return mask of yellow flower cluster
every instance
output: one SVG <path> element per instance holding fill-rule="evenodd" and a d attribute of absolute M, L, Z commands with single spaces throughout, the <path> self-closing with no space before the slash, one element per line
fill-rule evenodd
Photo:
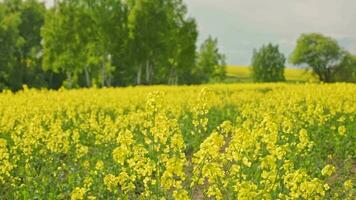
<path fill-rule="evenodd" d="M 182 186 L 186 178 L 185 169 L 187 163 L 184 152 L 185 147 L 183 137 L 178 125 L 176 119 L 169 117 L 169 113 L 163 105 L 163 94 L 159 92 L 154 92 L 149 95 L 146 105 L 143 111 L 140 115 L 143 119 L 142 124 L 136 124 L 128 122 L 127 127 L 123 127 L 117 137 L 117 147 L 112 151 L 113 158 L 119 166 L 119 173 L 117 176 L 109 174 L 105 178 L 105 184 L 112 192 L 116 188 L 117 192 L 121 191 L 125 194 L 133 198 L 137 198 L 137 184 L 143 187 L 140 196 L 147 197 L 163 197 L 168 194 L 173 195 L 174 192 L 186 193 Z"/>
<path fill-rule="evenodd" d="M 10 177 L 10 173 L 14 166 L 11 164 L 10 155 L 7 148 L 7 143 L 5 139 L 1 139 L 0 137 L 0 164 L 1 162 L 0 169 L 0 184 L 4 184 L 6 179 L 4 179 Z"/>
<path fill-rule="evenodd" d="M 81 188 L 77 187 L 78 188 L 75 188 L 71 195 L 71 200 L 83 200 L 84 198 L 84 196 L 86 192 L 85 188 Z"/>
<path fill-rule="evenodd" d="M 326 165 L 322 170 L 321 172 L 323 176 L 331 176 L 335 171 L 335 167 L 331 165 Z"/>
<path fill-rule="evenodd" d="M 194 199 L 237 199 L 241 200 L 264 199 L 353 199 L 355 192 L 355 182 L 356 84 L 244 84 L 189 86 L 169 86 L 67 90 L 52 91 L 27 89 L 18 93 L 4 92 L 0 94 L 0 193 L 3 199 L 173 199 L 181 200 Z"/>

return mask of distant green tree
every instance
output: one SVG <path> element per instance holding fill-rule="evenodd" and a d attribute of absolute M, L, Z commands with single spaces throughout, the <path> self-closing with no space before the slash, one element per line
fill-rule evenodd
<path fill-rule="evenodd" d="M 79 86 L 79 76 L 83 72 L 85 64 L 85 56 L 86 52 L 84 49 L 86 45 L 83 41 L 80 32 L 86 30 L 85 22 L 83 21 L 89 19 L 83 16 L 83 10 L 78 8 L 78 0 L 72 1 L 63 1 L 55 5 L 47 14 L 45 23 L 42 30 L 43 44 L 44 51 L 43 66 L 44 69 L 58 73 L 64 73 L 66 76 L 65 85 L 70 88 Z"/>
<path fill-rule="evenodd" d="M 225 79 L 226 77 L 226 67 L 225 58 L 224 54 L 220 53 L 218 47 L 218 39 L 213 39 L 210 35 L 206 41 L 201 45 L 200 50 L 198 56 L 197 66 L 195 69 L 194 73 L 196 80 L 197 83 L 205 83 L 211 81 L 221 81 Z"/>
<path fill-rule="evenodd" d="M 336 40 L 318 33 L 311 33 L 309 34 L 302 34 L 297 41 L 297 45 L 292 54 L 291 55 L 290 60 L 293 64 L 298 65 L 304 64 L 308 66 L 314 73 L 318 75 L 321 81 L 326 82 L 332 82 L 334 77 L 335 70 L 339 65 L 342 61 L 344 53 L 345 52 L 341 49 Z"/>
<path fill-rule="evenodd" d="M 269 44 L 261 47 L 258 51 L 254 50 L 252 61 L 252 76 L 254 81 L 257 82 L 272 82 L 285 81 L 284 72 L 286 59 L 284 55 L 279 51 L 279 49 L 278 45 L 276 45 Z"/>
<path fill-rule="evenodd" d="M 165 40 L 164 51 L 160 54 L 163 55 L 160 66 L 159 75 L 160 83 L 171 84 L 186 84 L 191 82 L 192 78 L 192 70 L 195 66 L 196 50 L 196 43 L 198 35 L 197 26 L 195 20 L 187 16 L 187 8 L 182 0 L 167 0 L 167 11 L 168 21 L 167 25 L 168 32 L 165 36 L 164 42 Z"/>
<path fill-rule="evenodd" d="M 31 87 L 45 87 L 58 88 L 62 81 L 53 81 L 57 79 L 61 80 L 60 76 L 56 76 L 52 73 L 43 71 L 41 65 L 43 53 L 41 44 L 42 40 L 40 33 L 40 31 L 44 23 L 46 9 L 44 3 L 37 0 L 7 0 L 0 2 L 1 12 L 0 10 L 1 15 L 5 14 L 5 16 L 0 18 L 1 29 L 0 32 L 0 48 L 3 53 L 1 54 L 0 69 L 1 78 L 0 82 L 2 88 L 6 87 L 13 90 L 21 89 L 23 84 L 29 85 Z"/>
<path fill-rule="evenodd" d="M 128 21 L 128 9 L 124 0 L 103 0 L 99 1 L 85 0 L 87 6 L 84 7 L 86 15 L 90 18 L 87 24 L 89 31 L 83 33 L 82 37 L 87 37 L 87 34 L 92 35 L 87 40 L 88 48 L 91 53 L 88 57 L 92 60 L 96 61 L 96 68 L 94 63 L 87 63 L 87 66 L 91 66 L 93 80 L 97 82 L 96 85 L 104 86 L 119 85 L 124 85 L 125 77 L 129 75 L 125 69 L 127 61 L 128 54 L 127 50 L 128 34 L 128 29 L 127 25 Z M 92 85 L 92 82 L 86 85 Z M 86 79 L 90 78 L 85 75 Z M 86 10 L 85 7 L 89 7 Z M 85 74 L 88 74 L 85 70 Z"/>
<path fill-rule="evenodd" d="M 113 64 L 122 66 L 121 57 L 122 59 L 128 35 L 126 25 L 127 14 L 124 4 L 121 0 L 105 0 L 101 1 L 83 0 L 66 0 L 58 3 L 47 15 L 45 24 L 42 31 L 42 35 L 44 40 L 44 54 L 43 65 L 44 69 L 50 70 L 58 73 L 62 72 L 66 74 L 66 81 L 63 83 L 68 87 L 76 87 L 97 85 L 100 86 L 110 86 L 114 83 L 119 83 L 119 81 L 114 82 L 114 76 L 120 79 L 119 67 Z"/>
<path fill-rule="evenodd" d="M 174 72 L 171 77 L 171 81 L 172 82 L 168 81 L 169 84 L 189 84 L 194 83 L 194 77 L 193 72 L 196 65 L 196 43 L 198 36 L 197 24 L 194 19 L 190 18 L 183 22 L 182 23 L 182 27 L 178 30 L 177 39 L 178 40 L 176 50 L 175 48 L 176 56 L 176 68 Z"/>
<path fill-rule="evenodd" d="M 356 55 L 353 55 L 348 52 L 344 52 L 344 56 L 343 56 L 342 60 L 339 65 L 335 67 L 334 75 L 334 79 L 335 81 L 344 82 L 356 82 Z"/>
<path fill-rule="evenodd" d="M 165 0 L 138 0 L 134 1 L 131 1 L 129 19 L 130 40 L 133 65 L 136 70 L 136 84 L 151 84 L 156 76 L 155 72 L 157 71 L 157 66 L 164 51 L 166 43 L 164 41 L 169 32 L 168 25 L 168 18 L 165 5 Z"/>
<path fill-rule="evenodd" d="M 203 74 L 205 69 L 197 67 L 197 59 L 196 43 L 198 35 L 196 21 L 188 16 L 187 7 L 182 0 L 60 0 L 54 1 L 54 7 L 46 8 L 42 0 L 0 0 L 0 88 L 20 89 L 24 83 L 32 87 L 42 87 L 57 88 L 63 85 L 67 87 L 115 86 L 141 84 L 181 84 L 200 83 L 198 75 Z M 224 78 L 225 68 L 212 68 L 208 75 L 209 80 Z M 220 55 L 220 65 L 224 64 L 224 56 Z"/>
<path fill-rule="evenodd" d="M 20 51 L 19 58 L 21 67 L 24 74 L 22 82 L 27 85 L 34 87 L 42 87 L 53 86 L 51 82 L 48 77 L 52 77 L 52 74 L 44 72 L 41 65 L 42 59 L 42 47 L 41 42 L 42 40 L 40 32 L 45 20 L 45 14 L 46 10 L 45 5 L 37 0 L 28 0 L 22 2 L 19 10 L 20 14 L 21 22 L 18 27 L 20 36 L 24 39 L 24 43 Z"/>
<path fill-rule="evenodd" d="M 129 48 L 131 64 L 135 72 L 135 84 L 175 84 L 188 82 L 192 73 L 191 71 L 195 64 L 195 57 L 197 33 L 196 22 L 192 19 L 187 17 L 187 10 L 185 5 L 182 0 L 132 0 L 128 1 L 129 9 L 128 26 L 130 31 L 129 44 Z"/>
<path fill-rule="evenodd" d="M 18 61 L 19 49 L 23 46 L 24 40 L 20 36 L 19 32 L 18 27 L 21 22 L 20 16 L 18 12 L 10 12 L 7 7 L 5 3 L 0 3 L 0 90 L 7 88 L 10 89 L 20 89 L 21 85 L 16 78 L 17 75 L 21 77 L 21 69 L 18 65 Z"/>

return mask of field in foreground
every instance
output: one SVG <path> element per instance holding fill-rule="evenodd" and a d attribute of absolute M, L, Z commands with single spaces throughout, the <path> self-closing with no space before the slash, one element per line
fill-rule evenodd
<path fill-rule="evenodd" d="M 4 199 L 188 199 L 353 199 L 355 194 L 356 147 L 356 84 L 311 84 L 299 85 L 277 84 L 233 84 L 231 85 L 212 85 L 188 87 L 168 87 L 162 86 L 113 89 L 87 89 L 67 91 L 45 91 L 27 90 L 14 94 L 7 92 L 0 94 L 0 197 Z"/>
<path fill-rule="evenodd" d="M 249 67 L 243 66 L 227 66 L 227 72 L 228 82 L 253 82 L 251 76 L 251 70 Z M 285 71 L 285 77 L 287 82 L 316 82 L 318 81 L 317 77 L 310 72 L 305 71 L 304 69 L 292 68 L 286 68 Z"/>

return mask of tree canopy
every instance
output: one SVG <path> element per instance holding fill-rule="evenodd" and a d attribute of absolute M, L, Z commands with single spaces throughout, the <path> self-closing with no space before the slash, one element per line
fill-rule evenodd
<path fill-rule="evenodd" d="M 258 51 L 254 50 L 252 61 L 252 76 L 255 82 L 272 82 L 285 81 L 284 72 L 286 59 L 284 55 L 280 53 L 278 45 L 276 45 L 269 44 L 261 47 Z"/>
<path fill-rule="evenodd" d="M 58 0 L 53 7 L 46 8 L 43 3 L 36 0 L 6 0 L 0 2 L 0 43 L 0 68 L 0 89 L 8 88 L 14 90 L 20 89 L 24 83 L 32 87 L 43 87 L 56 88 L 63 86 L 70 88 L 77 87 L 92 87 L 121 86 L 147 84 L 190 84 L 199 82 L 196 78 L 197 58 L 196 45 L 198 36 L 197 25 L 194 18 L 188 17 L 187 8 L 182 0 L 104 0 L 100 1 L 88 0 Z"/>
<path fill-rule="evenodd" d="M 333 74 L 337 66 L 341 63 L 343 56 L 343 51 L 335 39 L 328 37 L 318 33 L 311 33 L 309 34 L 302 34 L 298 40 L 295 49 L 291 55 L 290 59 L 293 64 L 299 65 L 304 64 L 311 68 L 314 73 L 318 75 L 321 81 L 328 82 L 333 82 Z"/>
<path fill-rule="evenodd" d="M 27 84 L 40 87 L 46 85 L 43 71 L 41 69 L 41 41 L 40 30 L 44 22 L 44 18 L 45 8 L 44 4 L 40 3 L 35 0 L 29 0 L 25 1 L 17 0 L 7 0 L 0 3 L 0 89 L 8 88 L 15 89 L 20 89 L 23 84 Z"/>
<path fill-rule="evenodd" d="M 356 82 L 356 55 L 352 55 L 352 54 L 348 52 L 344 52 L 343 58 L 342 59 L 339 65 L 336 66 L 335 69 L 333 76 L 334 81 L 345 82 Z"/>
<path fill-rule="evenodd" d="M 225 79 L 226 74 L 226 70 L 225 55 L 220 52 L 218 48 L 218 40 L 209 36 L 201 46 L 200 49 L 198 56 L 197 67 L 194 72 L 195 78 L 201 82 L 204 83 L 211 81 L 221 81 Z"/>

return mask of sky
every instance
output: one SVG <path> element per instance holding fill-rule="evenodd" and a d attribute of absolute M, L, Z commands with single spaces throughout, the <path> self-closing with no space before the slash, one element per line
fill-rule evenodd
<path fill-rule="evenodd" d="M 260 48 L 262 45 L 270 42 L 279 45 L 282 52 L 288 57 L 294 48 L 297 38 L 303 33 L 318 32 L 337 39 L 341 46 L 356 55 L 356 0 L 184 0 L 188 7 L 189 16 L 193 17 L 197 20 L 199 31 L 199 45 L 210 35 L 217 38 L 219 42 L 219 48 L 227 56 L 227 63 L 231 65 L 250 65 L 252 54 L 254 48 Z"/>
<path fill-rule="evenodd" d="M 188 6 L 189 14 L 197 20 L 200 33 L 199 44 L 210 35 L 218 38 L 220 49 L 227 57 L 227 63 L 233 65 L 250 65 L 252 54 L 254 48 L 259 48 L 264 44 L 271 42 L 279 45 L 282 52 L 288 57 L 293 50 L 297 39 L 301 33 L 318 32 L 337 39 L 341 46 L 353 53 L 356 54 L 356 0 L 184 0 Z"/>

